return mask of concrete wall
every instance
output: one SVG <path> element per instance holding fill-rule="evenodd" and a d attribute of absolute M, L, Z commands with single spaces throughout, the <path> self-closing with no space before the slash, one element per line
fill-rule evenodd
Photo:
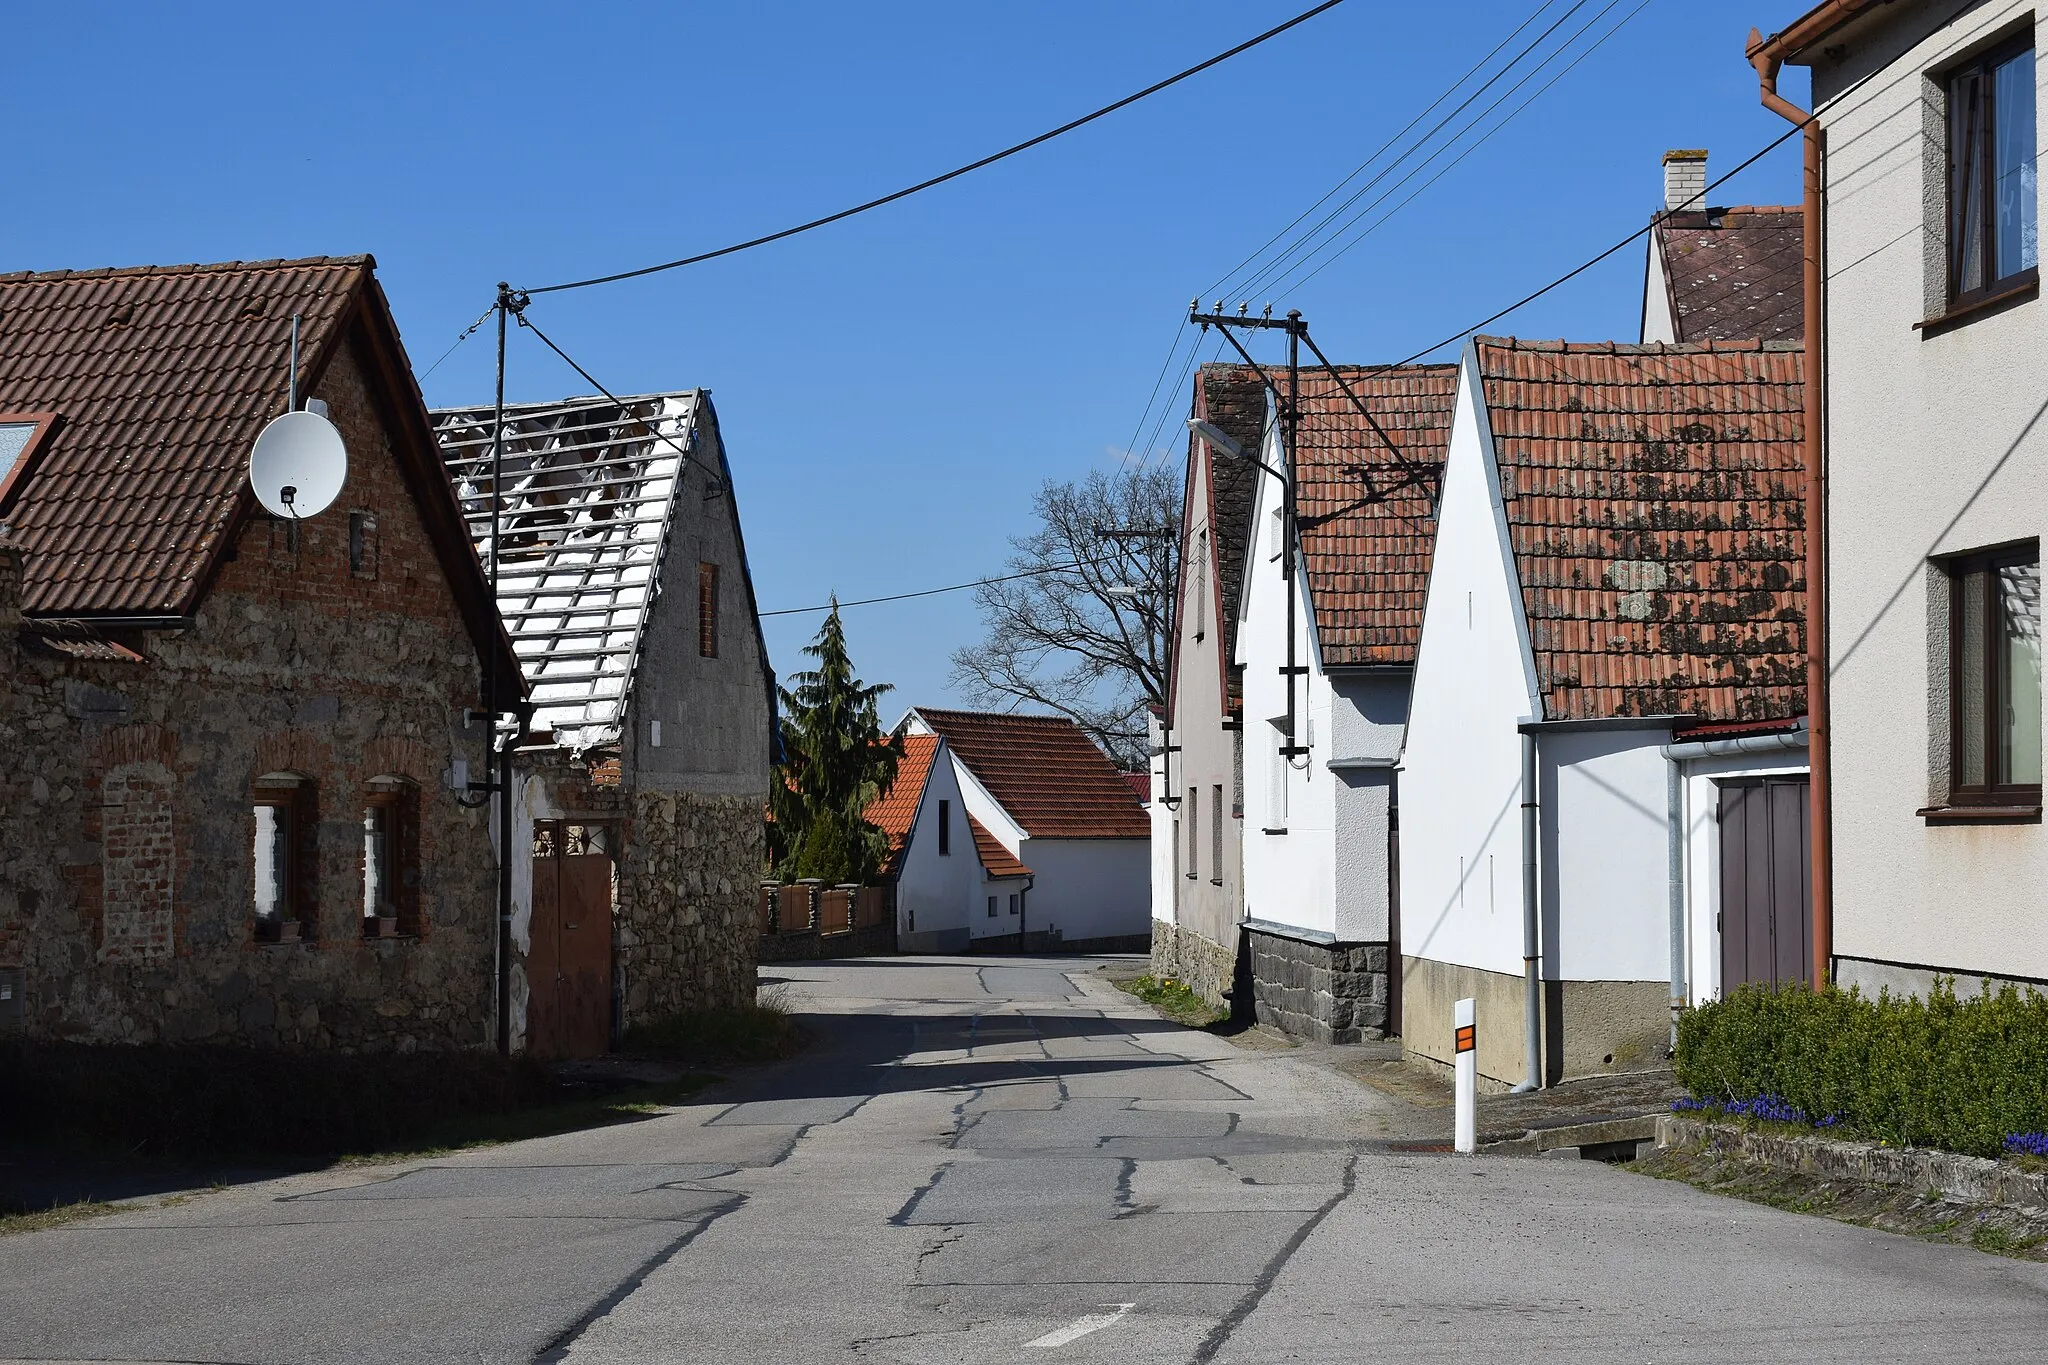
<path fill-rule="evenodd" d="M 1332 680 L 1330 765 L 1335 775 L 1335 837 L 1334 841 L 1335 933 L 1339 941 L 1385 943 L 1393 932 L 1392 903 L 1394 877 L 1391 826 L 1398 797 L 1395 773 L 1405 735 L 1412 672 L 1404 669 L 1385 672 L 1337 674 Z"/>
<path fill-rule="evenodd" d="M 972 902 L 967 908 L 967 925 L 971 942 L 1013 939 L 1022 932 L 1028 918 L 1030 878 L 990 878 L 983 869 L 971 890 Z M 993 915 L 988 904 L 992 897 L 995 902 Z"/>
<path fill-rule="evenodd" d="M 480 665 L 351 347 L 344 347 L 313 387 L 341 431 L 351 459 L 346 485 L 330 510 L 301 522 L 295 544 L 282 524 L 259 518 L 244 525 L 188 630 L 135 637 L 148 664 L 76 662 L 20 650 L 11 623 L 0 634 L 0 848 L 0 968 L 20 968 L 24 991 L 21 1026 L 32 1034 L 100 1042 L 237 1042 L 260 1046 L 402 1050 L 485 1046 L 491 1035 L 495 866 L 484 811 L 461 808 L 444 784 L 453 757 L 482 772 L 481 732 L 462 727 L 462 710 L 476 700 Z M 301 774 L 312 794 L 303 942 L 257 943 L 253 913 L 254 778 L 280 770 Z M 415 784 L 419 827 L 415 936 L 366 940 L 362 925 L 362 799 L 369 779 L 388 773 Z M 156 799 L 171 851 L 109 841 L 151 826 L 109 800 Z M 376 514 L 375 570 L 351 573 L 347 534 L 352 510 Z"/>
<path fill-rule="evenodd" d="M 1944 210 L 1943 93 L 1924 73 L 2033 12 L 2029 4 L 1995 0 L 1925 36 L 1942 16 L 1925 6 L 1903 6 L 1814 75 L 1829 144 L 1825 248 L 1834 269 L 1828 286 L 1829 642 L 1833 713 L 1834 945 L 1838 958 L 1902 966 L 1914 980 L 1934 969 L 2048 979 L 2048 832 L 2040 825 L 1931 825 L 1915 812 L 1945 794 L 1946 738 L 1938 712 L 1946 683 L 1933 619 L 1930 557 L 2042 535 L 2048 527 L 2048 434 L 2040 376 L 2048 353 L 2041 300 L 2028 301 L 1936 333 L 1912 328 L 1943 309 Z"/>
<path fill-rule="evenodd" d="M 1544 976 L 1554 980 L 1663 982 L 1668 996 L 1670 954 L 1667 774 L 1660 747 L 1669 741 L 1669 730 L 1628 728 L 1544 733 L 1538 744 L 1542 809 L 1540 859 Z M 1517 958 L 1522 948 L 1520 856 L 1511 868 L 1496 868 L 1498 920 L 1507 922 L 1499 937 L 1512 940 Z"/>
<path fill-rule="evenodd" d="M 1544 1084 L 1579 1076 L 1640 1070 L 1664 1060 L 1668 1033 L 1668 983 L 1633 981 L 1545 981 L 1539 998 L 1539 1063 Z M 1483 1087 L 1504 1090 L 1526 1078 L 1525 978 L 1412 957 L 1403 957 L 1403 1057 L 1445 1072 L 1453 1065 L 1453 1007 L 1458 998 L 1473 997 L 1478 1025 L 1478 1067 Z"/>
<path fill-rule="evenodd" d="M 1034 872 L 1024 931 L 1032 936 L 1057 931 L 1063 941 L 1143 938 L 1149 931 L 1149 853 L 1146 839 L 1053 839 L 1033 838 L 1023 841 L 1018 856 Z"/>

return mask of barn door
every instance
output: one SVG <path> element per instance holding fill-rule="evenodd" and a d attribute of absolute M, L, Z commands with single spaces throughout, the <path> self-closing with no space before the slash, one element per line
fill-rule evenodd
<path fill-rule="evenodd" d="M 1721 986 L 1724 995 L 1745 983 L 1779 985 L 1811 980 L 1813 964 L 1808 779 L 1803 775 L 1725 781 L 1720 784 L 1721 902 Z"/>
<path fill-rule="evenodd" d="M 612 935 L 614 872 L 609 826 L 536 821 L 534 836 L 531 946 L 527 961 L 529 993 L 527 1032 L 529 1050 L 544 1057 L 591 1057 L 609 1051 L 612 1022 Z"/>

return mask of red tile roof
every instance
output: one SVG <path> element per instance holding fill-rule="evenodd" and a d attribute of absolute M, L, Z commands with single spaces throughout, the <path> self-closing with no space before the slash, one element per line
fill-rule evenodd
<path fill-rule="evenodd" d="M 1803 212 L 1795 207 L 1733 207 L 1711 215 L 1704 211 L 1664 214 L 1655 229 L 1678 342 L 1745 339 L 1798 340 L 1803 336 Z"/>
<path fill-rule="evenodd" d="M 886 791 L 867 806 L 863 817 L 888 836 L 890 847 L 882 872 L 884 876 L 893 877 L 899 874 L 934 759 L 940 742 L 936 736 L 910 735 L 905 737 L 905 752 L 899 761 L 894 781 Z"/>
<path fill-rule="evenodd" d="M 1552 719 L 1679 714 L 1709 721 L 1790 719 L 1805 709 L 1801 353 L 1783 343 L 1719 342 L 1701 346 L 1537 343 L 1481 337 L 1476 348 L 1546 717 Z"/>
<path fill-rule="evenodd" d="M 919 708 L 914 712 L 941 737 L 956 756 L 1031 838 L 1149 838 L 1148 816 L 1118 769 L 1078 726 L 1064 717 Z"/>
<path fill-rule="evenodd" d="M 1151 800 L 1151 774 L 1146 772 L 1126 772 L 1122 775 L 1142 805 L 1149 805 Z"/>
<path fill-rule="evenodd" d="M 480 650 L 498 648 L 510 679 L 519 676 L 428 428 L 426 414 L 368 255 L 304 260 L 0 274 L 0 413 L 55 413 L 57 421 L 13 481 L 0 512 L 10 538 L 23 547 L 23 610 L 43 617 L 184 616 L 193 611 L 233 533 L 255 506 L 244 475 L 249 451 L 262 427 L 286 408 L 292 317 L 299 314 L 301 393 L 313 392 L 334 355 L 351 336 L 362 345 L 367 379 L 394 404 L 392 444 Z"/>
<path fill-rule="evenodd" d="M 977 820 L 970 813 L 967 818 L 977 853 L 987 876 L 991 878 L 1019 878 L 1033 875 L 1030 869 L 1011 853 Z"/>
<path fill-rule="evenodd" d="M 1302 416 L 1296 443 L 1297 511 L 1303 563 L 1325 666 L 1413 663 L 1418 643 L 1436 528 L 1433 503 L 1447 448 L 1457 385 L 1456 365 L 1417 365 L 1385 370 L 1340 365 L 1337 373 L 1399 451 L 1392 452 L 1327 369 L 1302 370 L 1300 375 Z"/>

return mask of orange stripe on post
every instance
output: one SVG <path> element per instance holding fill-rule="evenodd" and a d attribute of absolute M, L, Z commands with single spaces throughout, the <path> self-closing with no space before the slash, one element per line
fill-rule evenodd
<path fill-rule="evenodd" d="M 1476 1030 L 1474 1025 L 1457 1027 L 1455 1037 L 1455 1050 L 1459 1053 L 1474 1051 L 1476 1047 Z"/>

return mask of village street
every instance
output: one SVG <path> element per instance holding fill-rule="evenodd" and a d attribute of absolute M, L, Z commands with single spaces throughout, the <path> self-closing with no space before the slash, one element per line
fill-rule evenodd
<path fill-rule="evenodd" d="M 1164 1023 L 1099 979 L 1096 959 L 865 959 L 767 968 L 822 1037 L 809 1055 L 668 1116 L 401 1166 L 339 1170 L 232 1188 L 174 1206 L 0 1239 L 0 1359 L 246 1362 L 563 1361 L 1278 1361 L 1282 1360 L 1883 1361 L 2035 1359 L 2048 1319 L 2048 1268 L 1721 1199 L 1589 1161 L 1451 1157 L 1388 1150 L 1417 1114 L 1296 1051 L 1252 1050 Z"/>

